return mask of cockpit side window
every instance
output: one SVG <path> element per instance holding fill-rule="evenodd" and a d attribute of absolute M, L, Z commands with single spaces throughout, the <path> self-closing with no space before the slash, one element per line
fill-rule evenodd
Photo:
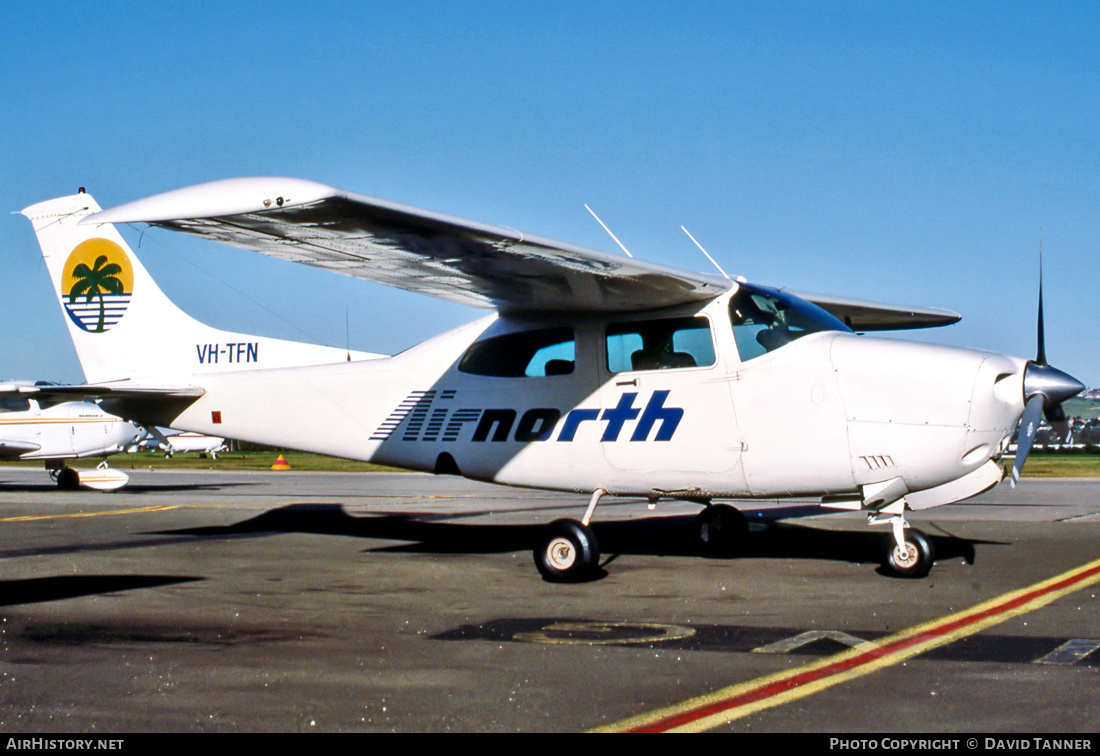
<path fill-rule="evenodd" d="M 0 412 L 21 412 L 30 410 L 30 401 L 24 397 L 10 397 L 0 400 Z"/>
<path fill-rule="evenodd" d="M 730 315 L 736 344 L 741 360 L 747 361 L 779 348 L 794 340 L 810 333 L 833 330 L 851 333 L 851 329 L 834 316 L 815 304 L 780 291 L 742 283 L 730 302 Z"/>
<path fill-rule="evenodd" d="M 460 361 L 458 368 L 459 372 L 490 377 L 546 377 L 572 374 L 575 366 L 575 338 L 573 329 L 568 327 L 555 328 L 518 332 L 484 339 L 472 345 Z"/>
<path fill-rule="evenodd" d="M 644 370 L 654 370 L 711 366 L 717 361 L 709 321 L 704 317 L 680 317 L 609 324 L 606 331 L 607 367 L 610 373 Z"/>

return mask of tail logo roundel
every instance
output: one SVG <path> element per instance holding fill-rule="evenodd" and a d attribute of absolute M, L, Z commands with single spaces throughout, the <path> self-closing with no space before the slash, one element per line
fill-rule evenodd
<path fill-rule="evenodd" d="M 69 256 L 62 271 L 61 284 L 62 303 L 70 319 L 84 331 L 95 333 L 105 332 L 118 323 L 126 311 L 133 292 L 133 268 L 124 250 L 117 243 L 101 238 L 93 238 L 80 243 Z"/>

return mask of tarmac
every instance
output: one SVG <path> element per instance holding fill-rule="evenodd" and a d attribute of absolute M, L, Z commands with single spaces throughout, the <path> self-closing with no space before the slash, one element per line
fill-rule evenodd
<path fill-rule="evenodd" d="M 909 580 L 890 577 L 879 567 L 890 530 L 868 526 L 859 513 L 825 513 L 808 502 L 745 502 L 754 533 L 744 554 L 731 559 L 700 557 L 690 535 L 696 504 L 606 498 L 592 521 L 604 556 L 598 578 L 578 585 L 544 582 L 530 554 L 540 524 L 583 514 L 588 497 L 499 487 L 443 476 L 392 473 L 222 472 L 132 471 L 130 486 L 113 493 L 59 491 L 41 469 L 0 467 L 0 731 L 5 733 L 322 732 L 565 732 L 681 729 L 735 733 L 957 734 L 1076 734 L 1087 739 L 1100 730 L 1100 562 L 1100 481 L 1025 479 L 1015 491 L 1004 484 L 974 500 L 914 514 L 909 520 L 933 538 L 938 561 L 928 578 Z M 995 747 L 982 737 L 959 751 Z"/>

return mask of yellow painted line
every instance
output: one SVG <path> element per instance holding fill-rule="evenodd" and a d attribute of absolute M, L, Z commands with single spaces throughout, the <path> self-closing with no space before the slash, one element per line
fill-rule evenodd
<path fill-rule="evenodd" d="M 109 510 L 75 513 L 40 515 L 0 518 L 0 523 L 26 522 L 58 519 L 92 517 L 107 516 L 165 511 L 181 508 L 183 505 L 163 505 L 117 510 Z"/>
<path fill-rule="evenodd" d="M 634 717 L 600 728 L 595 732 L 702 732 L 766 709 L 803 698 L 836 685 L 893 665 L 1047 605 L 1061 597 L 1100 582 L 1100 559 L 1028 587 L 1008 593 L 965 610 L 900 632 L 874 642 L 868 642 L 826 659 L 740 684 L 666 708 Z"/>

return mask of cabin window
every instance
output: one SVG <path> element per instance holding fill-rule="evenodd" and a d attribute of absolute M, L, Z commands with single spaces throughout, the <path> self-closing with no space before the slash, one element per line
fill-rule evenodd
<path fill-rule="evenodd" d="M 851 332 L 840 320 L 815 304 L 780 291 L 741 283 L 738 292 L 730 300 L 730 315 L 736 344 L 740 357 L 743 362 L 777 349 L 806 334 L 828 330 Z"/>
<path fill-rule="evenodd" d="M 0 400 L 0 412 L 21 412 L 30 410 L 30 400 L 24 397 L 10 397 Z"/>
<path fill-rule="evenodd" d="M 607 368 L 612 373 L 631 371 L 699 367 L 715 365 L 716 357 L 709 322 L 705 317 L 681 317 L 610 324 L 606 330 Z"/>
<path fill-rule="evenodd" d="M 460 361 L 458 368 L 460 372 L 476 375 L 494 377 L 546 377 L 572 374 L 575 366 L 575 337 L 572 327 L 554 328 L 513 333 L 484 339 L 472 345 Z"/>

